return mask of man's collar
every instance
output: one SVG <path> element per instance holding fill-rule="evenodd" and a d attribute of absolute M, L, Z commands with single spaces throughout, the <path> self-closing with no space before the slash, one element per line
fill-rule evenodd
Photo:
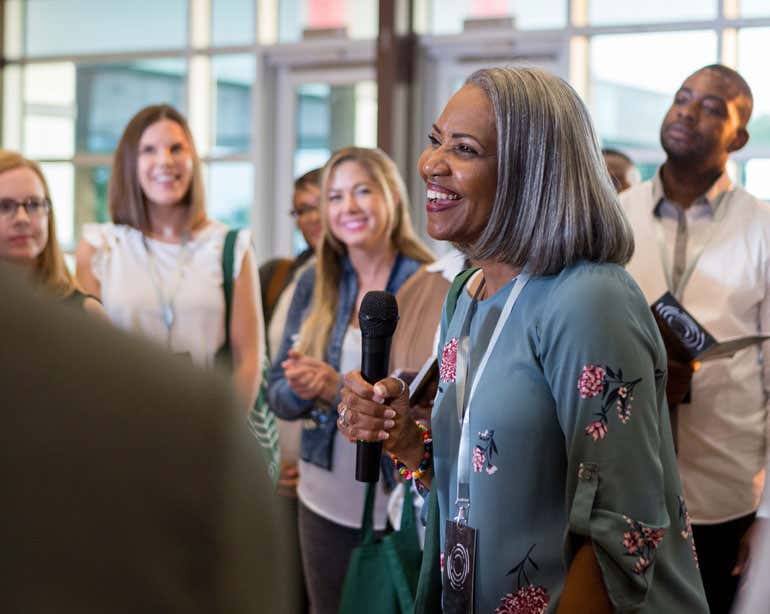
<path fill-rule="evenodd" d="M 726 170 L 724 170 L 707 191 L 696 199 L 693 204 L 706 204 L 711 208 L 712 216 L 716 211 L 716 209 L 723 200 L 722 195 L 734 188 L 733 184 Z M 659 215 L 659 209 L 660 205 L 666 197 L 662 177 L 662 166 L 660 166 L 652 179 L 652 195 L 653 211 L 655 215 Z"/>

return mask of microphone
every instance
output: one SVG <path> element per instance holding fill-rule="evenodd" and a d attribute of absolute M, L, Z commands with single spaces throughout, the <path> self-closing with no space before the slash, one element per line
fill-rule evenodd
<path fill-rule="evenodd" d="M 398 308 L 394 294 L 383 291 L 369 291 L 363 298 L 359 313 L 359 322 L 362 339 L 362 351 L 361 370 L 362 376 L 368 383 L 373 384 L 387 376 L 391 342 L 398 320 Z M 356 481 L 374 483 L 379 480 L 382 441 L 371 442 L 358 440 L 356 452 Z"/>

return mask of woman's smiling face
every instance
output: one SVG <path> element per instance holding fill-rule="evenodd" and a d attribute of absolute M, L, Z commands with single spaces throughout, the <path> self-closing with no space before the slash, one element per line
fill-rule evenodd
<path fill-rule="evenodd" d="M 418 169 L 426 187 L 427 231 L 434 239 L 451 241 L 463 245 L 471 244 L 481 233 L 489 219 L 497 188 L 497 133 L 493 107 L 485 92 L 477 86 L 468 84 L 458 91 L 450 100 L 431 130 L 429 138 L 430 142 L 419 159 Z"/>
<path fill-rule="evenodd" d="M 329 228 L 334 237 L 349 248 L 369 251 L 380 248 L 388 239 L 390 228 L 387 206 L 384 196 L 378 186 L 364 167 L 356 161 L 349 160 L 336 165 L 328 182 L 327 200 L 328 204 L 326 212 Z"/>

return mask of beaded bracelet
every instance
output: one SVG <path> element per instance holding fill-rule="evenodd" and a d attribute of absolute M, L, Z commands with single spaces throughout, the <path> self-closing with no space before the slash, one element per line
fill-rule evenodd
<path fill-rule="evenodd" d="M 422 433 L 423 444 L 425 449 L 423 457 L 418 467 L 414 470 L 410 471 L 405 464 L 394 455 L 390 453 L 390 457 L 396 468 L 399 474 L 407 480 L 413 479 L 420 480 L 430 468 L 432 464 L 432 437 L 430 429 L 418 422 L 415 424 Z"/>

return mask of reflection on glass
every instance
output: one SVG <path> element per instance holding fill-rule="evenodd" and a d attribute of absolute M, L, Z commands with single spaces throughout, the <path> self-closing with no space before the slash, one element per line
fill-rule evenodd
<path fill-rule="evenodd" d="M 254 55 L 229 55 L 227 56 L 215 56 L 212 62 L 212 73 L 216 88 L 215 121 L 215 135 L 214 154 L 249 151 L 251 142 L 252 89 L 256 68 Z"/>
<path fill-rule="evenodd" d="M 74 220 L 74 170 L 71 163 L 43 163 L 41 166 L 50 190 L 53 207 L 55 212 L 57 232 L 59 241 L 64 249 L 73 249 L 75 243 Z"/>
<path fill-rule="evenodd" d="M 430 0 L 418 22 L 424 22 L 417 26 L 427 34 L 446 34 L 462 32 L 465 19 L 484 19 L 492 17 L 515 17 L 515 28 L 523 30 L 561 28 L 567 24 L 567 2 L 560 0 L 458 0 L 452 2 L 447 2 L 440 0 Z"/>
<path fill-rule="evenodd" d="M 149 59 L 127 63 L 88 65 L 79 65 L 77 69 L 77 109 L 76 140 L 77 150 L 81 152 L 109 152 L 113 151 L 127 123 L 134 114 L 142 108 L 151 104 L 168 103 L 185 113 L 185 88 L 186 62 L 181 59 Z"/>
<path fill-rule="evenodd" d="M 254 13 L 257 0 L 212 0 L 212 46 L 219 46 L 249 44 L 254 42 L 256 21 Z"/>
<path fill-rule="evenodd" d="M 377 37 L 378 21 L 378 0 L 279 0 L 279 41 L 296 41 L 301 39 L 305 29 L 346 28 L 348 37 L 356 39 L 373 39 Z"/>
<path fill-rule="evenodd" d="M 770 35 L 770 28 L 752 28 L 740 30 L 738 36 L 738 70 L 751 87 L 754 100 L 754 105 L 752 117 L 748 127 L 750 138 L 747 149 L 761 147 L 770 147 L 770 73 L 767 68 L 767 42 Z"/>
<path fill-rule="evenodd" d="M 751 159 L 746 162 L 744 168 L 745 183 L 744 184 L 747 191 L 758 198 L 765 200 L 770 200 L 770 159 Z"/>
<path fill-rule="evenodd" d="M 132 0 L 128 2 L 97 0 L 27 0 L 25 4 L 25 38 L 27 54 L 33 56 L 65 54 L 95 53 L 157 49 L 181 48 L 187 44 L 187 0 Z"/>
<path fill-rule="evenodd" d="M 204 172 L 204 177 L 209 176 L 206 190 L 208 215 L 213 218 L 235 228 L 246 228 L 250 226 L 250 222 L 253 199 L 253 190 L 254 174 L 252 164 L 247 162 L 213 162 L 208 165 L 208 173 Z"/>
<path fill-rule="evenodd" d="M 702 66 L 716 61 L 716 35 L 709 31 L 597 36 L 590 42 L 590 104 L 595 125 L 604 145 L 621 149 L 629 147 L 658 148 L 660 125 L 677 89 L 690 74 Z"/>
<path fill-rule="evenodd" d="M 678 0 L 674 3 L 669 0 L 646 0 L 642 2 L 635 0 L 589 0 L 589 22 L 594 25 L 607 25 L 631 23 L 665 22 L 689 20 L 715 19 L 717 15 L 717 0 Z"/>
<path fill-rule="evenodd" d="M 746 17 L 765 17 L 770 16 L 770 3 L 766 0 L 740 0 L 739 7 L 741 16 Z"/>

